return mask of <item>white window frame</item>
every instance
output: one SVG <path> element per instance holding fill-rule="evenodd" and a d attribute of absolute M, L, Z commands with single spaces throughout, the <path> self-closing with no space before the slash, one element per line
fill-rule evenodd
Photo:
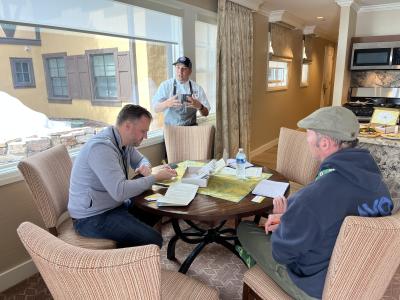
<path fill-rule="evenodd" d="M 278 59 L 274 58 L 276 59 L 270 59 L 268 63 L 267 78 L 267 91 L 272 92 L 276 91 L 287 90 L 289 86 L 289 79 L 290 65 L 291 61 L 290 60 Z M 276 72 L 278 76 L 282 75 L 281 78 L 277 78 L 276 80 L 272 81 L 269 79 L 270 72 L 273 72 L 276 68 Z M 283 70 L 283 74 L 278 74 L 279 70 Z M 281 85 L 274 85 L 280 82 L 284 83 Z M 279 67 L 277 66 L 280 65 Z"/>
<path fill-rule="evenodd" d="M 300 87 L 308 87 L 309 83 L 310 69 L 310 65 L 311 64 L 302 62 L 301 66 L 301 70 L 300 77 L 301 75 L 300 82 Z M 306 75 L 305 79 L 304 77 L 305 73 L 307 74 Z M 307 67 L 305 72 L 305 69 L 303 68 Z"/>

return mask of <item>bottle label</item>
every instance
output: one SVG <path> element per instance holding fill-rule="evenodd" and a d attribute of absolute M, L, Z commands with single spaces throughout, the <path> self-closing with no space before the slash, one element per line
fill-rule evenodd
<path fill-rule="evenodd" d="M 237 158 L 236 161 L 237 164 L 245 164 L 246 163 L 246 159 L 244 158 Z"/>

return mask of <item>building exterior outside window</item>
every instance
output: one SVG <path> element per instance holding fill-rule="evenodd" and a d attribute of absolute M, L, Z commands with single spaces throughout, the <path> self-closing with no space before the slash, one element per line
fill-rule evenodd
<path fill-rule="evenodd" d="M 93 78 L 93 87 L 96 99 L 116 99 L 117 97 L 116 71 L 116 68 L 113 54 L 97 54 L 91 56 L 91 63 Z"/>
<path fill-rule="evenodd" d="M 48 60 L 49 72 L 51 81 L 52 93 L 54 96 L 59 97 L 67 97 L 68 95 L 68 87 L 66 74 L 65 67 L 65 63 L 64 58 L 49 58 Z"/>
<path fill-rule="evenodd" d="M 14 88 L 31 88 L 35 87 L 35 81 L 33 67 L 31 58 L 10 58 L 11 67 L 13 80 Z"/>
<path fill-rule="evenodd" d="M 10 115 L 1 121 L 8 126 L 6 131 L 0 131 L 0 178 L 3 171 L 14 167 L 22 157 L 36 153 L 60 143 L 73 151 L 85 143 L 100 127 L 113 124 L 121 107 L 129 103 L 138 104 L 152 111 L 151 100 L 161 82 L 173 76 L 172 62 L 178 57 L 187 54 L 195 61 L 197 79 L 207 90 L 207 95 L 215 107 L 215 89 L 216 13 L 209 15 L 202 10 L 202 18 L 193 19 L 193 12 L 198 12 L 197 7 L 181 4 L 189 12 L 182 15 L 180 9 L 172 9 L 162 4 L 149 8 L 140 7 L 107 0 L 96 0 L 96 4 L 88 4 L 87 9 L 76 12 L 76 18 L 60 17 L 48 24 L 46 18 L 50 10 L 57 14 L 80 6 L 80 1 L 62 2 L 53 7 L 50 0 L 43 0 L 33 16 L 26 3 L 34 4 L 33 0 L 15 0 L 12 4 L 5 2 L 0 5 L 5 13 L 0 21 L 0 65 L 3 70 L 0 74 L 0 99 L 4 106 L 3 116 Z M 154 118 L 149 131 L 149 143 L 162 141 L 163 115 L 152 112 Z M 18 123 L 10 112 L 12 106 L 18 114 L 26 116 L 19 131 L 13 122 Z M 182 34 L 182 22 L 193 24 L 195 31 L 189 34 Z M 183 53 L 183 43 L 192 44 L 196 45 L 196 53 Z M 24 11 L 19 15 L 10 14 L 13 4 Z M 101 14 L 99 10 L 114 9 L 116 14 Z M 31 124 L 39 124 L 35 119 L 40 119 L 42 127 L 37 128 Z M 39 24 L 35 26 L 28 25 L 28 18 L 32 24 Z"/>

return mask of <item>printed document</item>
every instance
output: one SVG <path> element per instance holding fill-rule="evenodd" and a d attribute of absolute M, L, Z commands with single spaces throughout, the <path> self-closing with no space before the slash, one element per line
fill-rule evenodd
<path fill-rule="evenodd" d="M 232 168 L 235 168 L 236 170 L 236 159 L 228 159 L 227 161 L 227 165 Z M 254 165 L 247 161 L 246 160 L 245 167 L 246 168 L 248 168 L 254 166 Z"/>
<path fill-rule="evenodd" d="M 289 185 L 289 183 L 273 181 L 269 180 L 262 180 L 254 189 L 252 193 L 256 195 L 259 195 L 273 198 L 279 196 L 283 196 L 285 192 Z"/>
<path fill-rule="evenodd" d="M 248 177 L 261 177 L 262 173 L 262 168 L 260 167 L 248 167 L 250 168 L 246 168 L 245 173 L 247 178 Z"/>
<path fill-rule="evenodd" d="M 217 173 L 226 166 L 225 162 L 223 159 L 217 160 L 214 159 L 209 162 L 209 163 L 202 167 L 200 169 L 197 173 L 197 177 L 199 178 L 203 178 L 206 177 L 211 174 L 215 174 Z"/>
<path fill-rule="evenodd" d="M 196 195 L 198 189 L 198 185 L 183 183 L 175 183 L 170 186 L 167 191 L 164 197 L 157 199 L 157 206 L 185 206 L 189 204 L 193 200 Z"/>
<path fill-rule="evenodd" d="M 262 176 L 262 168 L 260 167 L 250 167 L 245 170 L 245 173 L 246 177 L 256 177 L 258 178 Z M 230 167 L 224 167 L 220 172 L 219 174 L 224 175 L 236 176 L 236 169 L 234 169 Z"/>

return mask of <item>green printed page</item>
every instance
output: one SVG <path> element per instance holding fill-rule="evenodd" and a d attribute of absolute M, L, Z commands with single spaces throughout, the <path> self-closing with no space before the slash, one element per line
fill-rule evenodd
<path fill-rule="evenodd" d="M 261 180 L 270 178 L 273 174 L 263 173 L 262 172 L 262 176 L 258 178 L 253 178 L 239 179 L 235 176 L 225 175 L 218 175 L 218 174 L 210 176 L 207 187 L 203 188 L 199 188 L 198 193 L 209 196 L 234 202 L 238 202 L 243 199 L 246 195 L 250 193 L 253 189 Z M 178 164 L 178 168 L 176 169 L 178 176 L 171 180 L 161 182 L 162 184 L 169 185 L 176 182 L 180 181 L 185 171 L 186 167 L 191 166 L 201 167 L 206 164 L 203 162 L 190 161 L 186 161 Z"/>

